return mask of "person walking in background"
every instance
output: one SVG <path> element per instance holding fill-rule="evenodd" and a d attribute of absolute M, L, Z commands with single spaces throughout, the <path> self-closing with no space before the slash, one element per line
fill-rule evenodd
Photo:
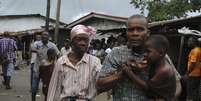
<path fill-rule="evenodd" d="M 0 39 L 0 55 L 1 53 L 0 57 L 3 57 L 4 58 L 2 62 L 1 60 L 2 64 L 3 76 L 4 80 L 3 83 L 6 87 L 6 89 L 11 89 L 10 83 L 12 74 L 13 74 L 14 69 L 14 65 L 16 61 L 16 54 L 17 48 L 16 41 L 15 41 L 9 37 L 9 33 L 7 32 L 5 32 L 3 38 Z"/>
<path fill-rule="evenodd" d="M 30 80 L 31 84 L 30 82 L 31 87 L 30 85 L 31 89 L 31 93 L 32 91 L 32 86 L 33 82 L 37 81 L 33 78 L 33 77 L 35 73 L 34 72 L 33 67 L 34 69 L 34 63 L 36 63 L 37 55 L 37 50 L 34 48 L 36 47 L 35 44 L 39 42 L 40 40 L 41 42 L 41 35 L 36 35 L 34 39 L 33 41 L 32 39 L 32 42 L 30 46 L 31 56 L 31 62 L 30 60 L 31 68 L 31 74 L 30 78 L 31 82 Z"/>
<path fill-rule="evenodd" d="M 66 39 L 64 43 L 64 47 L 61 48 L 61 53 L 62 57 L 63 55 L 67 55 L 71 50 L 70 44 L 70 40 L 68 39 Z"/>
<path fill-rule="evenodd" d="M 199 94 L 200 81 L 201 71 L 201 67 L 200 63 L 201 57 L 201 46 L 200 48 L 199 43 L 196 37 L 190 37 L 188 40 L 188 46 L 193 49 L 189 52 L 188 61 L 188 69 L 187 74 L 188 78 L 187 85 L 187 99 L 193 101 L 199 101 L 201 100 Z"/>
<path fill-rule="evenodd" d="M 101 44 L 102 43 L 98 40 L 96 44 L 96 51 L 95 56 L 99 58 L 101 60 L 101 64 L 103 62 L 105 55 L 104 49 L 102 48 Z"/>
<path fill-rule="evenodd" d="M 17 47 L 18 48 L 16 52 L 17 56 L 16 62 L 15 65 L 15 70 L 20 70 L 20 67 L 23 61 L 22 60 L 22 45 L 21 38 L 19 37 L 15 37 L 16 41 Z"/>
<path fill-rule="evenodd" d="M 39 83 L 40 80 L 39 75 L 39 67 L 41 64 L 42 60 L 47 59 L 47 53 L 48 49 L 55 49 L 55 50 L 57 54 L 58 57 L 60 54 L 60 52 L 55 44 L 49 41 L 49 36 L 48 32 L 44 32 L 42 33 L 42 37 L 41 41 L 36 41 L 33 46 L 32 49 L 32 53 L 33 51 L 36 55 L 37 56 L 33 55 L 36 56 L 32 58 L 31 69 L 31 87 L 32 97 L 32 101 L 35 101 L 36 99 L 36 95 L 38 91 Z"/>

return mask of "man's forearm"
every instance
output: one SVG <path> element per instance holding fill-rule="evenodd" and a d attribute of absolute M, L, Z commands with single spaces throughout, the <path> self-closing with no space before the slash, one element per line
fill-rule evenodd
<path fill-rule="evenodd" d="M 111 89 L 115 86 L 118 81 L 120 81 L 121 78 L 118 76 L 121 74 L 117 73 L 119 74 L 114 74 L 107 77 L 100 78 L 97 80 L 97 84 L 98 90 L 99 93 L 107 91 Z"/>
<path fill-rule="evenodd" d="M 38 53 L 38 50 L 36 49 L 31 49 L 31 52 L 36 53 Z"/>

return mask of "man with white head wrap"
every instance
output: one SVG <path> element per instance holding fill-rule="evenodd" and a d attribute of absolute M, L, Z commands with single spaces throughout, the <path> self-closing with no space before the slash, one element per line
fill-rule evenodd
<path fill-rule="evenodd" d="M 95 85 L 97 76 L 97 72 L 99 71 L 101 67 L 101 63 L 99 59 L 91 55 L 87 54 L 87 50 L 89 45 L 90 39 L 90 37 L 94 34 L 95 34 L 92 29 L 83 25 L 78 25 L 74 27 L 73 27 L 71 31 L 70 43 L 71 45 L 72 50 L 69 54 L 65 55 L 58 59 L 56 66 L 53 72 L 49 87 L 47 101 L 74 101 L 78 100 L 87 101 L 91 100 L 96 94 L 96 89 Z"/>

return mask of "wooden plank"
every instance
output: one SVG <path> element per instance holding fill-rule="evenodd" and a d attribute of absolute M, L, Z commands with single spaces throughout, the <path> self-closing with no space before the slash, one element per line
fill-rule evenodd
<path fill-rule="evenodd" d="M 45 27 L 46 31 L 49 31 L 49 27 L 50 17 L 50 0 L 47 0 L 47 4 L 46 13 L 46 20 Z"/>
<path fill-rule="evenodd" d="M 181 36 L 180 46 L 179 55 L 177 66 L 177 69 L 180 70 L 181 63 L 181 59 L 182 55 L 184 42 L 185 36 Z"/>

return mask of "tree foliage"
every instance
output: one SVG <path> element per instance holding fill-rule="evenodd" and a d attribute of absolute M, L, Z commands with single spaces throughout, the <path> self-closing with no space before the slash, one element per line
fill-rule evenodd
<path fill-rule="evenodd" d="M 201 0 L 131 0 L 131 2 L 129 2 L 135 6 L 133 7 L 139 8 L 142 14 L 144 14 L 145 10 L 148 10 L 148 19 L 152 21 L 156 21 L 167 20 L 175 18 L 186 17 L 188 12 L 192 12 L 199 11 L 200 13 L 201 5 Z"/>

